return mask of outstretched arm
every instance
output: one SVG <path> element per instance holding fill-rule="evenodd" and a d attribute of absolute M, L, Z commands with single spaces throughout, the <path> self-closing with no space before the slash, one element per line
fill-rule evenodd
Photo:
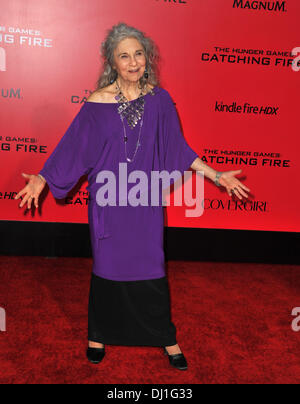
<path fill-rule="evenodd" d="M 216 181 L 218 172 L 220 173 L 219 182 L 220 185 L 225 187 L 230 197 L 233 193 L 240 199 L 242 199 L 242 196 L 249 198 L 245 191 L 251 192 L 249 191 L 251 190 L 247 187 L 234 176 L 240 174 L 243 170 L 232 170 L 223 172 L 219 172 L 214 169 L 208 165 L 201 159 L 197 157 L 191 166 L 192 169 L 196 171 L 204 171 L 204 176 L 210 179 L 217 184 Z"/>
<path fill-rule="evenodd" d="M 55 198 L 61 199 L 67 196 L 68 192 L 75 186 L 81 176 L 88 173 L 92 170 L 99 158 L 102 148 L 102 138 L 99 133 L 94 117 L 89 108 L 89 104 L 83 104 L 64 134 L 44 164 L 38 175 L 28 174 L 23 174 L 23 177 L 29 181 L 27 185 L 19 192 L 15 199 L 17 199 L 21 196 L 24 198 L 19 206 L 23 207 L 26 202 L 29 210 L 34 199 L 35 205 L 38 208 L 38 199 L 42 190 L 47 183 L 51 192 Z"/>

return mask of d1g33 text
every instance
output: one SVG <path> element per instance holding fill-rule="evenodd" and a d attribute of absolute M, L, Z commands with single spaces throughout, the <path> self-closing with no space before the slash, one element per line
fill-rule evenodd
<path fill-rule="evenodd" d="M 153 399 L 157 399 L 162 400 L 170 398 L 177 399 L 191 399 L 192 397 L 192 389 L 175 389 L 177 388 L 169 390 L 170 389 L 151 389 L 151 398 Z"/>

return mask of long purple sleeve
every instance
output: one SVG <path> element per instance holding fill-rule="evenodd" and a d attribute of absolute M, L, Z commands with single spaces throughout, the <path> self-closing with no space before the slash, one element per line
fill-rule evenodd
<path fill-rule="evenodd" d="M 99 153 L 99 149 L 97 150 L 97 145 L 96 132 L 93 117 L 84 103 L 76 115 L 65 133 L 53 151 L 44 164 L 43 168 L 39 172 L 46 180 L 53 196 L 59 199 L 66 197 L 68 193 L 75 185 L 81 177 L 89 172 L 96 164 Z"/>
<path fill-rule="evenodd" d="M 181 130 L 180 124 L 176 108 L 170 95 L 166 90 L 163 93 L 164 121 L 163 123 L 164 127 L 165 143 L 164 169 L 170 173 L 175 170 L 178 170 L 183 176 L 184 171 L 188 170 L 196 158 L 200 156 L 189 146 L 185 139 Z"/>

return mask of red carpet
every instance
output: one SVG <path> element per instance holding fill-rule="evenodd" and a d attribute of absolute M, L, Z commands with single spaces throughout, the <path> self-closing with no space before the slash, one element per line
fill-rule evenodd
<path fill-rule="evenodd" d="M 97 366 L 90 365 L 85 358 L 89 283 L 92 260 L 64 258 L 55 259 L 39 257 L 0 257 L 0 306 L 7 310 L 7 331 L 0 333 L 0 383 L 133 383 L 183 383 L 254 383 L 300 383 L 300 334 L 291 331 L 292 309 L 300 306 L 300 267 L 278 265 L 184 262 L 168 262 L 168 271 L 172 308 L 172 318 L 177 328 L 178 342 L 189 363 L 189 369 L 184 372 L 171 368 L 161 349 L 156 347 L 131 347 L 107 345 L 105 359 Z"/>

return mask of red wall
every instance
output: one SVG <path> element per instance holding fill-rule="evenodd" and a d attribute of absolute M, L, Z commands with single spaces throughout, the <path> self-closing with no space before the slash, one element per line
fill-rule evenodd
<path fill-rule="evenodd" d="M 205 179 L 205 212 L 200 218 L 185 218 L 183 208 L 168 207 L 168 226 L 212 228 L 285 231 L 296 232 L 300 230 L 299 209 L 299 182 L 300 162 L 298 154 L 299 136 L 298 126 L 300 77 L 299 68 L 293 61 L 300 52 L 299 32 L 300 0 L 259 2 L 227 0 L 188 0 L 184 1 L 144 0 L 26 0 L 0 0 L 0 156 L 1 166 L 0 189 L 0 220 L 49 221 L 87 223 L 87 203 L 86 182 L 81 184 L 74 195 L 63 203 L 56 201 L 49 192 L 40 212 L 26 212 L 13 197 L 26 184 L 20 172 L 34 174 L 38 172 L 80 108 L 81 103 L 93 89 L 100 69 L 99 48 L 107 29 L 121 21 L 137 27 L 153 38 L 159 46 L 162 58 L 161 71 L 162 86 L 168 90 L 176 102 L 186 138 L 191 147 L 212 167 L 221 171 L 242 169 L 244 175 L 237 177 L 252 190 L 249 200 L 243 204 L 229 197 L 225 190 L 221 191 L 209 180 Z M 217 103 L 230 105 L 235 103 L 243 108 L 246 103 L 258 108 L 258 113 L 223 112 L 215 107 Z M 282 4 L 285 8 L 271 11 L 254 8 L 257 3 Z M 244 152 L 243 156 L 225 154 L 231 152 Z M 260 113 L 261 107 L 268 108 L 271 113 Z M 237 53 L 236 49 L 247 50 L 247 54 Z M 295 56 L 290 52 L 298 46 Z"/>

